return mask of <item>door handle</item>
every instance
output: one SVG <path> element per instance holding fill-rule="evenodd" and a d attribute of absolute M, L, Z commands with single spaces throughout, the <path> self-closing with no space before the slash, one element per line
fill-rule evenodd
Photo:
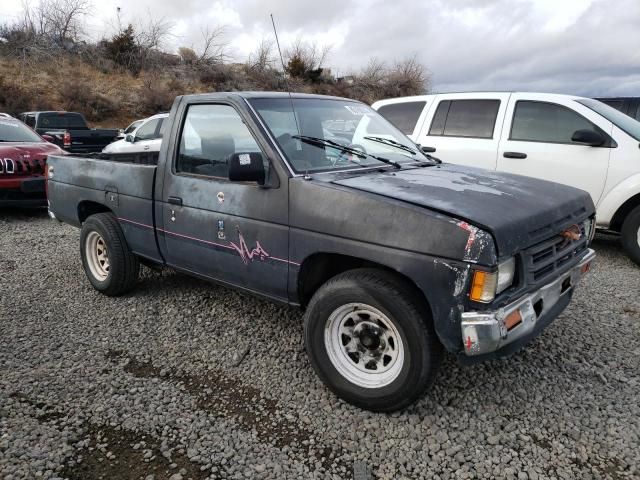
<path fill-rule="evenodd" d="M 521 159 L 525 159 L 527 158 L 527 154 L 520 152 L 504 152 L 503 155 L 506 158 Z"/>
<path fill-rule="evenodd" d="M 144 150 L 149 150 L 150 146 L 146 146 L 145 145 Z"/>
<path fill-rule="evenodd" d="M 168 203 L 171 204 L 175 205 L 182 206 L 183 203 L 182 198 L 178 197 L 171 196 L 169 197 L 168 198 Z"/>
<path fill-rule="evenodd" d="M 422 152 L 427 153 L 432 153 L 436 152 L 436 148 L 434 147 L 426 146 L 422 146 L 421 148 Z"/>

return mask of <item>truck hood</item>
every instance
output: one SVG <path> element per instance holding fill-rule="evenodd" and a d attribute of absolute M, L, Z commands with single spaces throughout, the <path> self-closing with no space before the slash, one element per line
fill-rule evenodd
<path fill-rule="evenodd" d="M 4 142 L 0 143 L 0 156 L 3 158 L 21 159 L 22 157 L 37 156 L 46 156 L 52 154 L 64 154 L 64 151 L 60 149 L 57 145 L 44 141 L 40 142 Z"/>
<path fill-rule="evenodd" d="M 500 173 L 450 164 L 441 164 L 436 166 L 393 171 L 378 172 L 332 180 L 334 184 L 400 200 L 437 211 L 467 222 L 491 233 L 501 257 L 507 256 L 561 232 L 565 228 L 594 214 L 595 209 L 589 194 L 582 190 L 556 183 L 513 174 Z"/>

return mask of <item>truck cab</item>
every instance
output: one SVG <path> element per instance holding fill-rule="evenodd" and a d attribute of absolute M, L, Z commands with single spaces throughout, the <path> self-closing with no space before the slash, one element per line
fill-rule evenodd
<path fill-rule="evenodd" d="M 134 289 L 141 263 L 161 265 L 304 310 L 304 339 L 311 363 L 320 378 L 338 395 L 357 406 L 377 411 L 391 411 L 410 405 L 431 383 L 446 349 L 468 363 L 511 354 L 538 335 L 567 306 L 582 276 L 588 271 L 595 254 L 589 247 L 594 229 L 594 208 L 587 192 L 535 179 L 446 164 L 417 150 L 416 145 L 366 104 L 343 98 L 299 94 L 235 92 L 177 97 L 169 116 L 159 155 L 153 163 L 126 155 L 52 157 L 47 171 L 51 217 L 80 228 L 80 257 L 89 281 L 102 294 L 117 296 Z"/>

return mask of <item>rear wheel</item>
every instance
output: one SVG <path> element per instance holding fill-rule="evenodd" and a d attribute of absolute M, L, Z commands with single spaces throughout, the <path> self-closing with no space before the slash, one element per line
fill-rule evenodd
<path fill-rule="evenodd" d="M 113 214 L 109 213 L 100 213 L 89 217 L 81 228 L 80 247 L 82 261 L 85 272 L 90 282 L 95 289 L 109 296 L 116 296 L 130 291 L 136 283 L 139 272 L 139 262 L 137 257 L 130 251 L 120 226 Z"/>
<path fill-rule="evenodd" d="M 628 214 L 623 224 L 621 231 L 621 236 L 622 244 L 629 257 L 637 264 L 640 265 L 640 206 L 638 206 Z"/>
<path fill-rule="evenodd" d="M 434 333 L 428 308 L 412 291 L 412 287 L 389 273 L 372 269 L 358 269 L 341 274 L 331 279 L 316 292 L 305 313 L 305 344 L 312 364 L 318 375 L 338 396 L 359 407 L 375 411 L 391 411 L 403 408 L 416 400 L 432 382 L 440 362 L 442 349 Z"/>

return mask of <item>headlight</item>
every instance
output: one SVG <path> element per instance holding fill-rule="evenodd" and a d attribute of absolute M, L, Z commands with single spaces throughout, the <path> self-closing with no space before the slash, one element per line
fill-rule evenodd
<path fill-rule="evenodd" d="M 498 294 L 500 293 L 512 285 L 514 279 L 515 273 L 515 267 L 516 263 L 514 257 L 512 257 L 507 260 L 501 263 L 498 268 L 498 275 L 496 293 Z"/>
<path fill-rule="evenodd" d="M 497 272 L 488 272 L 478 270 L 474 271 L 471 288 L 470 299 L 477 302 L 488 303 L 492 301 L 496 295 L 500 293 L 512 285 L 515 275 L 515 258 L 513 257 L 499 264 Z"/>

